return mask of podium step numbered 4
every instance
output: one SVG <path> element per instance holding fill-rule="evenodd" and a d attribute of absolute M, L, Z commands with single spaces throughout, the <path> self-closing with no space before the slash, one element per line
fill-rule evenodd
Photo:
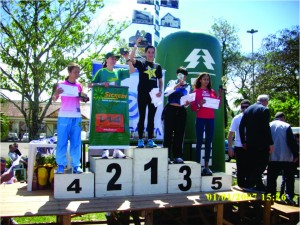
<path fill-rule="evenodd" d="M 127 158 L 123 159 L 102 159 L 97 156 L 91 156 L 90 161 L 90 172 L 86 172 L 81 174 L 55 174 L 54 197 L 58 199 L 63 198 L 84 198 L 137 195 L 164 194 L 172 193 L 226 191 L 231 189 L 232 181 L 232 176 L 224 173 L 214 173 L 213 176 L 201 176 L 201 164 L 191 161 L 187 161 L 183 164 L 168 164 L 168 152 L 167 148 L 130 148 L 125 151 Z"/>

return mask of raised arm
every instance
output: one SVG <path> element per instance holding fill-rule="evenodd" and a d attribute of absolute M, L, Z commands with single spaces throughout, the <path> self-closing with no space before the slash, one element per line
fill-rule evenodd
<path fill-rule="evenodd" d="M 137 47 L 141 41 L 143 39 L 140 37 L 138 38 L 137 38 L 136 42 L 133 48 L 132 49 L 131 53 L 130 54 L 130 61 L 133 63 L 131 64 L 135 64 L 136 60 L 135 59 L 135 55 L 137 48 Z"/>

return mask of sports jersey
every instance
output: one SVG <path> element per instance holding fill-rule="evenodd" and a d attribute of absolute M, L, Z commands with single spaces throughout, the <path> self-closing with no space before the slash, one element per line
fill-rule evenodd
<path fill-rule="evenodd" d="M 139 76 L 138 93 L 141 94 L 141 93 L 145 93 L 149 94 L 149 93 L 153 88 L 157 88 L 157 80 L 161 78 L 162 78 L 162 69 L 160 65 L 156 63 L 146 61 L 144 62 L 137 60 L 133 66 L 137 68 L 139 72 Z"/>
<path fill-rule="evenodd" d="M 106 68 L 103 68 L 98 70 L 92 79 L 92 83 L 113 82 L 115 82 L 116 85 L 120 86 L 121 81 L 127 78 L 129 78 L 130 74 L 128 69 L 118 68 L 120 69 L 115 69 L 112 71 L 111 71 Z"/>

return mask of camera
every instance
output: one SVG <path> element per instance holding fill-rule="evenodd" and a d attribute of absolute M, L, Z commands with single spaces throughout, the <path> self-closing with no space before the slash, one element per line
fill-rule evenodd
<path fill-rule="evenodd" d="M 123 55 L 128 54 L 130 52 L 128 51 L 123 48 L 120 49 L 120 54 Z"/>
<path fill-rule="evenodd" d="M 79 96 L 83 102 L 88 102 L 89 101 L 89 97 L 87 96 L 82 95 L 81 91 L 79 94 Z"/>

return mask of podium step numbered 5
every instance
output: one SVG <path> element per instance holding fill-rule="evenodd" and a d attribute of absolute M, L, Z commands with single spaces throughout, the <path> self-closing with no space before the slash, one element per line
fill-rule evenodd
<path fill-rule="evenodd" d="M 54 198 L 83 198 L 117 196 L 139 195 L 162 194 L 172 193 L 195 192 L 227 191 L 231 189 L 232 181 L 232 176 L 224 173 L 214 173 L 213 176 L 201 176 L 201 164 L 191 161 L 187 161 L 183 164 L 168 164 L 168 152 L 167 148 L 144 148 L 142 149 L 134 148 L 125 149 L 126 159 L 102 159 L 98 156 L 90 156 L 90 172 L 86 172 L 81 174 L 55 174 Z"/>

